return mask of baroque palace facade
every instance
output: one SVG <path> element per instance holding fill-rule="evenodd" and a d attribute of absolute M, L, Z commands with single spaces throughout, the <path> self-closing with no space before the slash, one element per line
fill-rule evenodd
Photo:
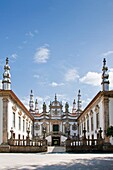
<path fill-rule="evenodd" d="M 101 137 L 106 138 L 106 132 L 108 127 L 113 125 L 113 90 L 109 90 L 109 76 L 107 72 L 108 70 L 105 59 L 103 60 L 102 77 L 102 91 L 100 91 L 86 107 L 82 112 L 81 107 L 81 98 L 80 89 L 78 92 L 77 107 L 74 99 L 71 113 L 69 110 L 69 105 L 66 101 L 64 110 L 63 107 L 62 102 L 59 102 L 56 93 L 54 99 L 49 105 L 49 109 L 48 111 L 45 101 L 43 104 L 43 108 L 42 112 L 39 112 L 38 107 L 38 103 L 37 99 L 34 103 L 34 97 L 32 89 L 31 91 L 29 105 L 29 111 L 27 109 L 11 89 L 11 83 L 10 68 L 8 59 L 7 57 L 6 62 L 4 69 L 2 85 L 2 89 L 0 89 L 0 144 L 6 144 L 11 136 L 11 132 L 13 129 L 13 138 L 18 139 L 25 139 L 29 130 L 29 137 L 36 139 L 46 138 L 48 142 L 48 145 L 64 145 L 67 138 L 68 137 L 75 139 L 82 138 L 83 134 L 83 130 L 86 129 L 86 137 L 90 139 L 98 139 L 99 132 L 100 126 L 103 132 Z M 111 137 L 110 141 L 113 145 L 113 140 Z"/>

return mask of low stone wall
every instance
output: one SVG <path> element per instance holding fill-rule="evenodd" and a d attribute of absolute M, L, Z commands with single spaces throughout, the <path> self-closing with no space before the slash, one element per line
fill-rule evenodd
<path fill-rule="evenodd" d="M 88 145 L 87 142 L 79 141 L 82 142 L 78 145 L 76 145 L 76 141 L 72 140 L 67 140 L 66 143 L 66 152 L 75 153 L 113 153 L 113 145 L 112 145 L 109 143 L 104 143 L 102 142 L 101 144 L 101 142 L 94 145 L 95 144 Z"/>
<path fill-rule="evenodd" d="M 35 146 L 16 146 L 4 145 L 0 145 L 0 153 L 34 153 L 43 152 L 47 152 L 47 146 L 43 146 L 39 147 Z"/>
<path fill-rule="evenodd" d="M 47 152 L 47 146 L 38 147 L 34 146 L 10 146 L 10 152 L 17 153 L 34 153 L 43 152 Z"/>
<path fill-rule="evenodd" d="M 9 145 L 5 145 L 1 144 L 0 147 L 0 153 L 9 153 L 10 151 L 10 146 Z"/>
<path fill-rule="evenodd" d="M 80 146 L 76 147 L 70 146 L 72 147 L 67 146 L 69 147 L 66 147 L 66 152 L 75 153 L 113 153 L 113 146 L 102 146 L 96 147 L 98 146 L 91 146 L 93 147 L 89 146 Z"/>

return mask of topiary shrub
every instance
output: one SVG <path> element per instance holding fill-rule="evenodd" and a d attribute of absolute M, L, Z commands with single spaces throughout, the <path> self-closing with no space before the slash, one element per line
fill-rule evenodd
<path fill-rule="evenodd" d="M 112 136 L 113 138 L 113 126 L 110 126 L 107 130 L 106 136 L 107 135 L 108 137 Z"/>

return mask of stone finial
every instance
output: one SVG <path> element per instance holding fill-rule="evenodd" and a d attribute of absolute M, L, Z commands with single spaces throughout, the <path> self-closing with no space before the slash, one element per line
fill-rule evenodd
<path fill-rule="evenodd" d="M 34 97 L 32 89 L 31 91 L 29 104 L 29 111 L 34 111 Z"/>
<path fill-rule="evenodd" d="M 9 61 L 7 56 L 6 61 L 6 63 L 4 67 L 4 71 L 3 75 L 2 86 L 3 90 L 11 90 L 11 81 L 10 77 L 11 79 L 10 71 L 10 67 L 8 63 Z"/>
<path fill-rule="evenodd" d="M 77 107 L 77 112 L 79 115 L 82 111 L 81 109 L 82 105 L 81 107 L 82 100 L 81 102 L 81 95 L 80 90 L 79 88 L 78 94 Z"/>
<path fill-rule="evenodd" d="M 102 84 L 101 82 L 102 86 L 102 91 L 109 91 L 109 74 L 107 73 L 108 69 L 108 67 L 106 65 L 106 60 L 104 57 L 103 62 L 102 75 Z"/>

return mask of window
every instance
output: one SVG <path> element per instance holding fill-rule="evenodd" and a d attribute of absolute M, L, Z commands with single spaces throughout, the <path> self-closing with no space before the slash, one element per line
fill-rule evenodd
<path fill-rule="evenodd" d="M 28 129 L 28 122 L 26 122 L 26 132 Z"/>
<path fill-rule="evenodd" d="M 21 117 L 19 117 L 19 130 L 21 130 Z"/>
<path fill-rule="evenodd" d="M 91 129 L 93 132 L 93 115 L 91 118 Z"/>
<path fill-rule="evenodd" d="M 86 122 L 84 120 L 84 127 L 86 130 Z"/>
<path fill-rule="evenodd" d="M 53 131 L 57 131 L 58 133 L 59 129 L 59 125 L 53 125 Z"/>
<path fill-rule="evenodd" d="M 23 120 L 23 133 L 25 130 L 25 120 Z"/>
<path fill-rule="evenodd" d="M 82 122 L 82 134 L 83 132 L 83 128 L 84 130 L 83 124 Z"/>
<path fill-rule="evenodd" d="M 79 129 L 79 133 L 81 136 L 81 125 L 80 123 Z"/>
<path fill-rule="evenodd" d="M 15 128 L 15 113 L 13 111 L 13 128 Z"/>
<path fill-rule="evenodd" d="M 87 120 L 87 132 L 89 132 L 89 117 Z"/>
<path fill-rule="evenodd" d="M 96 127 L 98 130 L 99 126 L 99 113 L 97 113 L 96 116 Z"/>

